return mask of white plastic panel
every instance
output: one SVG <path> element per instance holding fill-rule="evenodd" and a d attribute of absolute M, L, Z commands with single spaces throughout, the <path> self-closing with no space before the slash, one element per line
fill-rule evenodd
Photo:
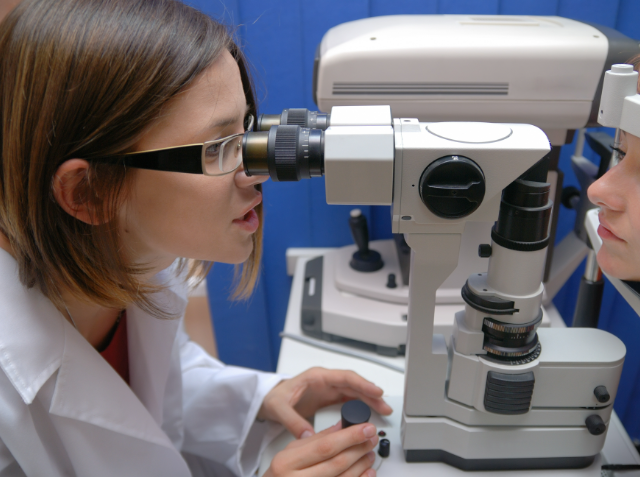
<path fill-rule="evenodd" d="M 330 126 L 390 126 L 392 122 L 391 108 L 387 105 L 376 105 L 372 106 L 336 106 L 331 109 Z"/>
<path fill-rule="evenodd" d="M 392 204 L 394 152 L 394 129 L 390 126 L 331 126 L 325 132 L 325 170 L 326 198 L 328 204 L 376 205 L 388 205 Z"/>
<path fill-rule="evenodd" d="M 620 124 L 625 97 L 637 94 L 638 72 L 634 71 L 632 65 L 613 65 L 611 69 L 605 73 L 598 117 L 598 121 L 602 126 L 618 128 Z"/>
<path fill-rule="evenodd" d="M 619 128 L 640 138 L 640 95 L 636 94 L 625 98 L 622 111 Z"/>
<path fill-rule="evenodd" d="M 363 19 L 336 26 L 325 34 L 320 47 L 321 57 L 317 81 L 317 102 L 321 110 L 326 111 L 337 105 L 388 104 L 396 117 L 415 117 L 428 122 L 462 120 L 513 123 L 530 123 L 552 133 L 554 144 L 564 144 L 567 129 L 578 129 L 587 123 L 609 46 L 606 37 L 595 28 L 584 23 L 560 17 L 458 15 L 396 15 Z"/>

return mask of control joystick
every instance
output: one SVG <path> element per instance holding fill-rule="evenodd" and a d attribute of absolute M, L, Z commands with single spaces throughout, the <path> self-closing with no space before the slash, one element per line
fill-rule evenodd
<path fill-rule="evenodd" d="M 384 265 L 379 252 L 369 249 L 369 238 L 366 218 L 362 213 L 360 209 L 353 209 L 350 214 L 349 223 L 353 237 L 358 249 L 353 255 L 350 264 L 353 269 L 360 272 L 373 272 L 381 269 Z"/>

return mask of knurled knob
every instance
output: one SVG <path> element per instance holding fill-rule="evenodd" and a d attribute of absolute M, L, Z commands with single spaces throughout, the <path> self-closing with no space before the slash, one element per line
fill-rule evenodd
<path fill-rule="evenodd" d="M 379 443 L 378 454 L 382 457 L 384 458 L 389 457 L 390 453 L 390 442 L 388 439 L 384 438 L 379 441 Z"/>

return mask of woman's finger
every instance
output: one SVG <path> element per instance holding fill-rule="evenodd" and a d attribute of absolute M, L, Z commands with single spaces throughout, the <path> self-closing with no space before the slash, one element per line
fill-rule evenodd
<path fill-rule="evenodd" d="M 328 434 L 333 433 L 341 429 L 341 422 L 339 422 L 334 425 L 328 428 L 309 437 L 294 440 L 287 445 L 287 448 L 293 449 L 298 447 L 303 446 L 312 441 L 322 437 Z"/>
<path fill-rule="evenodd" d="M 344 397 L 345 396 L 351 399 L 359 399 L 366 403 L 370 407 L 377 412 L 382 415 L 390 415 L 394 410 L 381 398 L 371 398 L 367 396 L 364 396 L 352 390 L 344 389 L 342 393 Z"/>
<path fill-rule="evenodd" d="M 331 458 L 327 459 L 308 469 L 309 473 L 304 473 L 310 477 L 316 477 L 335 476 L 340 475 L 346 472 L 364 457 L 377 445 L 378 437 L 375 436 L 362 443 L 350 447 Z M 360 475 L 366 469 L 362 468 L 360 473 L 354 473 L 354 476 Z"/>
<path fill-rule="evenodd" d="M 377 442 L 376 427 L 369 423 L 352 426 L 317 438 L 304 439 L 300 441 L 302 445 L 297 446 L 295 452 L 290 458 L 290 462 L 291 468 L 298 469 L 304 469 L 319 464 L 323 464 L 327 461 L 332 459 L 347 452 L 344 457 L 338 458 L 338 463 L 347 464 L 341 461 L 348 458 L 352 458 L 350 464 L 338 472 L 334 473 L 330 475 L 337 475 L 345 470 L 366 452 L 371 449 L 371 438 Z M 366 451 L 363 447 L 358 448 L 359 445 L 370 446 Z M 360 452 L 360 455 L 355 456 L 354 452 Z"/>
<path fill-rule="evenodd" d="M 373 451 L 369 451 L 368 453 L 363 456 L 354 464 L 348 469 L 338 477 L 359 477 L 364 474 L 367 470 L 371 468 L 375 461 L 375 454 Z"/>
<path fill-rule="evenodd" d="M 272 404 L 271 408 L 272 418 L 279 422 L 293 435 L 298 439 L 302 437 L 308 437 L 315 434 L 313 426 L 296 411 L 287 401 L 283 400 Z"/>
<path fill-rule="evenodd" d="M 371 382 L 365 379 L 356 373 L 350 370 L 322 370 L 325 372 L 323 377 L 326 383 L 332 386 L 352 389 L 364 395 L 374 398 L 380 398 L 383 394 L 383 390 Z"/>

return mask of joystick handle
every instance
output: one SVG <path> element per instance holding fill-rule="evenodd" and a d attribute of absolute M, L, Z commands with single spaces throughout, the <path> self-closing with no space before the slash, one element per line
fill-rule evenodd
<path fill-rule="evenodd" d="M 369 238 L 366 218 L 362 213 L 360 209 L 353 209 L 350 213 L 349 223 L 353 238 L 359 250 L 354 253 L 350 262 L 350 266 L 355 270 L 361 272 L 373 272 L 381 269 L 384 265 L 380 254 L 376 251 L 369 249 Z"/>
<path fill-rule="evenodd" d="M 369 253 L 369 240 L 367 222 L 366 218 L 362 213 L 360 209 L 353 209 L 350 213 L 349 223 L 352 235 L 360 253 L 365 254 Z"/>

